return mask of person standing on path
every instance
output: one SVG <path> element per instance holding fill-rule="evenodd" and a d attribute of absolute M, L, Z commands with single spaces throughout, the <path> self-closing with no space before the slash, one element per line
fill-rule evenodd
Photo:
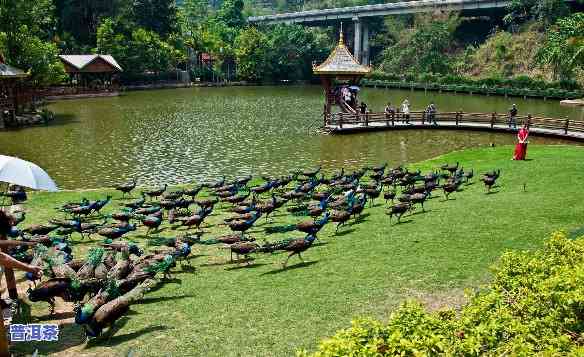
<path fill-rule="evenodd" d="M 518 112 L 518 110 L 516 104 L 513 104 L 509 111 L 509 128 L 512 129 L 510 128 L 516 129 L 517 127 L 516 123 L 516 119 Z"/>
<path fill-rule="evenodd" d="M 527 123 L 524 123 L 523 127 L 519 131 L 517 135 L 518 142 L 516 145 L 514 153 L 513 160 L 525 160 L 526 158 L 527 147 L 529 134 L 529 129 Z"/>
<path fill-rule="evenodd" d="M 393 127 L 394 124 L 395 112 L 396 112 L 395 107 L 389 101 L 384 110 L 384 111 L 386 119 L 386 122 L 389 122 L 390 119 Z"/>
<path fill-rule="evenodd" d="M 410 121 L 410 104 L 408 100 L 409 99 L 405 99 L 402 104 L 401 107 L 402 107 L 401 110 L 403 114 L 403 122 L 406 124 L 410 124 L 409 119 Z"/>
<path fill-rule="evenodd" d="M 433 125 L 437 126 L 438 125 L 436 121 L 436 114 L 437 110 L 435 105 L 432 101 L 429 106 L 428 106 L 426 110 L 428 121 L 430 123 Z"/>

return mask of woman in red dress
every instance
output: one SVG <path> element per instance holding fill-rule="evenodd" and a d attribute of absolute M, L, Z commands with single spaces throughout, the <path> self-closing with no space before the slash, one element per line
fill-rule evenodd
<path fill-rule="evenodd" d="M 524 124 L 522 128 L 519 131 L 517 136 L 518 140 L 518 142 L 516 145 L 513 160 L 525 160 L 527 148 L 529 132 L 528 125 Z"/>

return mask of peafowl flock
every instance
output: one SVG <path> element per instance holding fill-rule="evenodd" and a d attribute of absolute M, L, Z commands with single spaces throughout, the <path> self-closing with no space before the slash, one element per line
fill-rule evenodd
<path fill-rule="evenodd" d="M 182 189 L 169 190 L 167 185 L 141 192 L 138 198 L 125 197 L 136 189 L 136 180 L 115 187 L 124 199 L 113 209 L 111 195 L 93 200 L 83 198 L 76 202 L 67 202 L 56 209 L 58 215 L 45 223 L 29 225 L 24 211 L 14 213 L 14 225 L 7 236 L 23 242 L 8 251 L 18 260 L 42 267 L 44 275 L 40 281 L 31 274 L 25 275 L 29 282 L 28 299 L 32 302 L 47 302 L 52 314 L 55 310 L 55 298 L 75 304 L 75 322 L 83 327 L 88 338 L 98 337 L 121 317 L 154 286 L 168 279 L 177 263 L 189 265 L 193 249 L 229 249 L 231 261 L 241 262 L 240 257 L 249 264 L 252 256 L 288 252 L 282 264 L 284 269 L 295 254 L 304 262 L 302 254 L 314 246 L 314 242 L 329 223 L 336 223 L 335 234 L 352 220 L 358 221 L 363 213 L 382 195 L 388 206 L 389 224 L 396 217 L 399 224 L 403 217 L 418 208 L 430 215 L 425 206 L 441 188 L 446 199 L 471 181 L 475 171 L 465 171 L 459 163 L 447 164 L 425 174 L 400 166 L 392 168 L 384 164 L 353 171 L 343 169 L 327 177 L 319 167 L 312 170 L 296 170 L 288 176 L 264 177 L 262 183 L 254 182 L 251 176 L 228 180 L 224 177 L 212 183 L 190 185 Z M 88 251 L 85 259 L 74 259 L 71 244 L 80 235 L 82 240 L 96 233 L 104 239 Z M 248 232 L 260 230 L 271 235 L 297 231 L 302 232 L 305 236 L 256 241 Z M 489 193 L 501 175 L 498 170 L 482 174 L 481 179 Z M 293 221 L 283 225 L 271 224 L 283 215 L 273 216 L 283 206 Z M 146 240 L 146 248 L 129 240 L 139 237 Z M 170 232 L 169 228 L 177 233 L 175 237 L 154 236 Z M 233 215 L 212 219 L 227 212 Z M 211 232 L 211 239 L 201 227 Z M 226 230 L 229 234 L 214 229 Z"/>

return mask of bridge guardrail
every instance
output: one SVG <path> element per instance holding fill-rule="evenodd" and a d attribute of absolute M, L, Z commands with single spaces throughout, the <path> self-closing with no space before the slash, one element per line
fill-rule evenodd
<path fill-rule="evenodd" d="M 399 125 L 405 120 L 403 113 L 397 112 L 393 114 L 379 113 L 358 114 L 344 113 L 329 114 L 324 116 L 324 122 L 325 126 L 336 126 L 342 129 L 344 125 L 353 125 L 366 127 L 376 123 L 382 123 L 388 127 Z M 446 123 L 456 126 L 464 126 L 468 127 L 474 124 L 486 124 L 491 128 L 498 126 L 508 126 L 510 118 L 508 114 L 504 113 L 482 113 L 464 112 L 460 111 L 458 112 L 439 112 L 435 113 L 435 118 L 438 125 Z M 567 134 L 569 132 L 584 133 L 584 122 L 565 119 L 551 118 L 528 115 L 514 117 L 517 128 L 526 122 L 530 128 L 536 128 L 554 130 Z M 420 122 L 424 125 L 431 125 L 432 121 L 428 114 L 424 111 L 415 111 L 410 113 L 409 121 Z"/>

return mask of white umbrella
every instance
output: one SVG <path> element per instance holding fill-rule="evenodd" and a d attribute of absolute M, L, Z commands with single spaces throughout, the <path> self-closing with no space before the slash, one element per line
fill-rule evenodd
<path fill-rule="evenodd" d="M 53 192 L 58 191 L 56 184 L 44 170 L 35 164 L 18 158 L 2 155 L 0 155 L 0 182 L 10 183 L 38 190 L 44 190 Z"/>

